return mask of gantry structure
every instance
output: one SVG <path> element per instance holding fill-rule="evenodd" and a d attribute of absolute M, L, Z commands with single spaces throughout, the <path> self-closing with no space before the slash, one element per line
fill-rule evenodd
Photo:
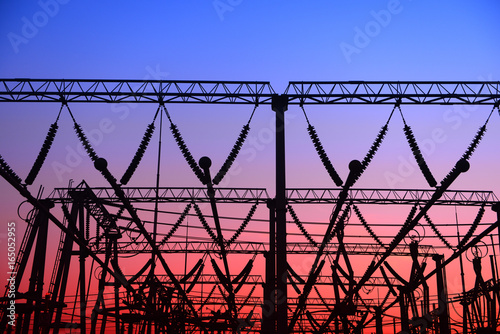
<path fill-rule="evenodd" d="M 47 198 L 34 197 L 30 188 L 44 162 L 57 132 L 57 123 L 52 125 L 34 166 L 23 181 L 2 157 L 0 175 L 34 207 L 26 219 L 27 229 L 15 262 L 15 286 L 20 288 L 12 299 L 6 289 L 1 317 L 2 330 L 13 331 L 7 308 L 14 299 L 16 306 L 17 331 L 60 332 L 62 328 L 73 328 L 82 332 L 229 333 L 300 333 L 423 332 L 450 333 L 458 328 L 464 332 L 496 332 L 500 299 L 496 256 L 491 258 L 491 278 L 486 278 L 482 266 L 482 251 L 490 237 L 492 252 L 498 247 L 499 201 L 491 190 L 454 190 L 450 188 L 458 177 L 469 169 L 469 159 L 485 133 L 488 121 L 500 104 L 500 82 L 444 82 L 374 81 L 290 82 L 283 94 L 277 94 L 269 82 L 221 81 L 0 79 L 0 108 L 9 103 L 52 103 L 68 109 L 74 122 L 74 129 L 89 157 L 108 185 L 103 187 L 91 187 L 83 180 L 76 186 L 54 189 Z M 308 132 L 321 161 L 336 187 L 318 188 L 288 188 L 286 184 L 285 135 L 285 114 L 290 105 L 391 105 L 396 110 L 402 105 L 489 105 L 493 110 L 461 158 L 445 178 L 438 183 L 427 165 L 410 126 L 405 123 L 404 132 L 417 164 L 429 185 L 427 189 L 375 189 L 355 188 L 356 182 L 370 164 L 388 130 L 388 122 L 383 126 L 363 160 L 351 160 L 348 177 L 343 178 L 337 173 L 314 128 L 308 121 Z M 138 187 L 127 186 L 142 158 L 155 129 L 154 120 L 147 128 L 136 155 L 120 180 L 110 173 L 106 159 L 97 155 L 68 107 L 82 103 L 146 103 L 158 105 L 157 115 L 169 117 L 172 134 L 187 163 L 201 183 L 201 187 Z M 244 126 L 226 161 L 215 176 L 211 176 L 211 160 L 205 157 L 195 160 L 165 108 L 168 104 L 244 104 L 270 107 L 275 114 L 275 182 L 272 199 L 265 188 L 226 188 L 218 186 L 236 158 L 248 134 L 250 121 Z M 430 208 L 446 205 L 476 207 L 480 210 L 466 233 L 453 243 L 430 218 Z M 388 238 L 378 236 L 360 211 L 364 205 L 411 206 L 408 215 Z M 445 269 L 452 263 L 459 261 L 468 253 L 473 266 L 474 288 L 452 296 L 448 296 Z M 314 225 L 300 220 L 294 205 L 330 205 L 332 211 L 320 234 L 308 233 Z M 252 205 L 238 229 L 228 229 L 220 212 L 221 205 Z M 205 238 L 176 241 L 170 239 L 191 215 L 198 219 Z M 49 224 L 54 224 L 61 233 L 56 257 L 50 267 L 45 250 L 49 242 Z M 266 227 L 254 232 L 266 236 L 256 241 L 238 241 L 239 237 L 256 220 Z M 175 255 L 198 254 L 199 259 L 193 269 L 180 271 Z M 69 298 L 67 288 L 71 263 L 78 264 L 77 294 Z M 431 231 L 448 252 L 448 256 L 418 235 L 419 227 Z M 307 269 L 299 274 L 290 259 L 308 255 Z M 496 220 L 477 230 L 486 208 L 496 212 Z M 394 257 L 407 258 L 412 266 L 409 272 L 390 264 Z M 368 239 L 351 241 L 349 229 L 363 228 Z M 459 322 L 450 315 L 450 305 L 459 305 L 462 315 Z M 183 212 L 169 212 L 165 207 L 173 203 L 186 205 Z M 292 225 L 305 242 L 289 241 Z M 45 269 L 54 267 L 50 282 L 45 282 Z M 268 217 L 252 218 L 258 207 Z M 367 256 L 369 261 L 352 262 L 355 256 Z M 233 235 L 224 239 L 223 232 Z M 247 264 L 241 269 L 241 258 Z"/>

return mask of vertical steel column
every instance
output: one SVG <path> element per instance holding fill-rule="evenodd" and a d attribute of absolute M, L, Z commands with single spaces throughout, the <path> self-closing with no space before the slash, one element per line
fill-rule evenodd
<path fill-rule="evenodd" d="M 492 206 L 492 210 L 497 213 L 497 221 L 500 221 L 500 202 L 498 202 L 493 205 Z M 496 314 L 494 314 L 494 319 L 493 317 L 494 324 L 494 328 L 492 329 L 496 331 L 497 323 Z M 493 306 L 497 305 L 496 304 L 495 300 L 495 293 L 497 292 L 494 292 L 493 295 Z M 499 244 L 500 246 L 500 225 L 498 229 Z M 500 277 L 496 277 L 496 279 L 500 279 Z M 499 305 L 500 303 L 500 298 L 499 300 Z M 493 269 L 492 267 L 492 271 L 493 273 Z M 495 277 L 494 273 L 493 276 L 494 277 Z M 495 307 L 495 311 L 496 313 L 496 309 Z"/>
<path fill-rule="evenodd" d="M 276 276 L 276 241 L 275 243 L 276 235 L 275 204 L 275 199 L 270 199 L 266 202 L 270 212 L 269 219 L 269 250 L 265 253 L 266 261 L 266 282 L 264 286 L 264 295 L 262 309 L 262 323 L 261 334 L 272 334 L 276 332 Z"/>
<path fill-rule="evenodd" d="M 376 334 L 383 334 L 383 330 L 382 313 L 382 308 L 381 306 L 377 306 L 375 309 L 376 325 Z"/>
<path fill-rule="evenodd" d="M 496 333 L 497 324 L 496 303 L 496 292 L 494 291 L 492 292 L 491 305 L 490 320 L 491 324 L 490 325 L 492 329 L 493 332 Z M 494 284 L 495 282 L 496 284 L 497 280 L 495 273 L 495 268 L 493 255 L 490 255 L 490 264 L 492 273 L 492 277 Z"/>
<path fill-rule="evenodd" d="M 37 238 L 30 279 L 29 289 L 27 294 L 27 309 L 24 315 L 22 325 L 23 333 L 30 333 L 31 314 L 34 313 L 33 327 L 33 331 L 39 330 L 40 326 L 40 315 L 42 304 L 43 294 L 42 294 L 44 278 L 48 230 L 48 217 L 43 211 L 38 211 L 37 215 L 38 229 Z M 53 207 L 53 205 L 50 201 L 46 200 L 42 203 L 49 209 Z"/>
<path fill-rule="evenodd" d="M 48 318 L 51 322 L 53 310 L 52 305 L 55 305 L 55 319 L 53 323 L 53 333 L 58 334 L 61 323 L 63 310 L 65 303 L 66 291 L 72 254 L 72 250 L 74 242 L 72 238 L 66 235 L 64 241 L 61 253 L 61 257 L 59 261 L 56 265 L 58 269 L 51 298 L 51 307 L 49 310 L 49 314 Z M 77 216 L 79 208 L 75 201 L 72 204 L 71 212 L 68 218 L 68 226 L 67 227 L 70 232 L 75 235 L 78 233 L 77 228 Z M 79 194 L 74 193 L 70 195 L 74 198 Z M 50 328 L 48 327 L 44 333 L 49 333 Z"/>
<path fill-rule="evenodd" d="M 86 285 L 85 283 L 86 279 L 86 272 L 85 268 L 86 250 L 83 244 L 80 248 L 79 260 L 80 268 L 80 306 L 80 327 L 82 333 L 86 333 L 86 293 L 85 289 Z M 86 243 L 88 242 L 85 238 L 85 219 L 83 203 L 83 196 L 79 196 L 77 200 L 78 200 L 79 215 L 79 222 L 80 236 L 79 234 L 80 239 Z"/>
<path fill-rule="evenodd" d="M 437 291 L 438 297 L 438 311 L 437 311 L 439 319 L 439 334 L 449 334 L 450 332 L 448 310 L 447 304 L 448 300 L 448 297 L 445 285 L 442 265 L 443 255 L 436 254 L 432 257 L 436 264 Z"/>
<path fill-rule="evenodd" d="M 277 274 L 276 286 L 277 300 L 277 332 L 281 334 L 288 334 L 287 321 L 287 313 L 288 309 L 287 296 L 287 262 L 286 245 L 287 241 L 286 234 L 286 195 L 285 140 L 285 129 L 284 114 L 288 107 L 288 95 L 272 95 L 272 110 L 276 112 L 276 122 L 275 126 L 276 134 L 276 195 L 276 252 Z"/>
<path fill-rule="evenodd" d="M 500 202 L 498 202 L 492 205 L 492 211 L 496 212 L 497 214 L 497 221 L 500 221 Z M 499 248 L 500 248 L 500 224 L 498 228 Z M 500 280 L 500 277 L 499 278 Z"/>
<path fill-rule="evenodd" d="M 398 286 L 399 294 L 399 301 L 401 317 L 401 331 L 405 333 L 409 333 L 410 332 L 409 327 L 408 308 L 408 304 L 406 300 L 406 288 L 402 286 L 400 286 L 399 288 Z"/>

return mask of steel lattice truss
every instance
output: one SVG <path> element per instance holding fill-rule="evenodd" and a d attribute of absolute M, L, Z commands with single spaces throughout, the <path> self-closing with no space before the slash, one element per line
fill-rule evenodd
<path fill-rule="evenodd" d="M 203 186 L 196 187 L 127 187 L 108 171 L 106 161 L 98 157 L 74 120 L 75 130 L 94 165 L 110 186 L 91 187 L 84 180 L 75 187 L 55 188 L 47 198 L 38 198 L 31 194 L 30 182 L 23 181 L 0 156 L 0 175 L 32 205 L 33 209 L 26 218 L 27 226 L 15 263 L 18 328 L 26 332 L 39 328 L 56 333 L 66 328 L 77 327 L 83 332 L 111 331 L 187 333 L 356 333 L 364 331 L 383 333 L 397 328 L 407 332 L 431 332 L 450 333 L 451 329 L 495 331 L 498 322 L 499 284 L 494 258 L 490 257 L 492 270 L 486 270 L 486 251 L 498 249 L 499 201 L 493 191 L 451 190 L 454 180 L 468 169 L 468 160 L 484 133 L 486 125 L 479 131 L 468 150 L 444 179 L 426 189 L 370 189 L 353 187 L 380 145 L 387 128 L 383 128 L 364 160 L 351 163 L 348 178 L 338 180 L 337 188 L 286 188 L 285 177 L 283 115 L 289 104 L 436 104 L 500 105 L 500 82 L 368 82 L 360 81 L 316 82 L 291 82 L 281 96 L 276 93 L 268 81 L 213 81 L 0 79 L 0 102 L 99 103 L 153 103 L 162 106 L 173 103 L 270 105 L 276 116 L 276 189 L 217 187 L 221 172 L 212 180 L 205 160 L 196 164 L 179 132 L 172 130 L 179 148 Z M 463 223 L 450 233 L 447 222 L 433 222 L 434 209 L 459 206 L 477 211 L 475 219 Z M 464 256 L 474 265 L 465 275 L 475 287 L 448 293 L 445 269 L 461 261 Z M 406 211 L 396 224 L 371 224 L 369 211 L 373 206 L 394 209 Z M 426 167 L 410 129 L 404 128 L 409 144 L 426 179 L 432 179 L 431 171 Z M 318 154 L 331 177 L 335 172 L 311 124 L 308 130 Z M 303 213 L 319 206 L 333 208 L 327 220 L 309 221 Z M 45 251 L 55 240 L 50 234 L 49 225 L 61 232 L 54 261 L 50 263 Z M 247 131 L 244 127 L 224 166 L 228 169 L 243 144 Z M 7 289 L 2 302 L 0 330 L 8 329 L 8 314 L 5 310 L 11 299 Z M 464 324 L 443 304 L 462 309 L 468 322 Z M 481 221 L 485 211 L 493 209 L 497 214 L 497 220 Z M 147 132 L 141 144 L 143 154 L 152 134 Z M 54 136 L 50 131 L 44 146 L 47 154 Z M 45 281 L 45 270 L 53 269 L 50 282 Z M 238 208 L 229 214 L 223 214 L 226 207 Z M 141 157 L 134 156 L 136 168 Z"/>
<path fill-rule="evenodd" d="M 353 203 L 362 204 L 374 203 L 383 204 L 412 204 L 426 202 L 432 197 L 433 191 L 428 189 L 350 189 L 349 198 Z M 157 197 L 155 188 L 124 187 L 123 189 L 128 199 L 139 202 L 153 202 L 157 200 L 161 202 L 209 202 L 209 197 L 206 188 L 160 188 L 160 193 Z M 499 201 L 492 191 L 449 190 L 434 204 L 439 205 L 472 205 L 493 204 Z M 290 203 L 336 203 L 341 189 L 323 189 L 287 188 L 287 198 Z M 215 196 L 218 203 L 244 203 L 267 200 L 269 197 L 266 189 L 244 188 L 217 188 Z M 93 189 L 99 199 L 108 202 L 115 202 L 119 201 L 112 188 L 102 188 L 98 187 Z M 64 201 L 68 195 L 69 188 L 55 188 L 48 197 L 57 202 Z"/>
<path fill-rule="evenodd" d="M 272 95 L 276 94 L 269 82 L 231 81 L 113 80 L 68 80 L 38 79 L 0 79 L 0 102 L 97 102 L 120 103 L 207 103 L 270 104 Z M 393 81 L 341 81 L 323 82 L 291 81 L 284 92 L 289 98 L 289 104 L 394 104 L 398 102 L 405 104 L 497 104 L 500 99 L 500 83 L 472 81 L 468 82 L 426 81 L 417 82 Z"/>

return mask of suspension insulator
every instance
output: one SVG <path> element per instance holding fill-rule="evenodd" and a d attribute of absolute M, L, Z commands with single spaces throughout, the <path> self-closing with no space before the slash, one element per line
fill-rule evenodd
<path fill-rule="evenodd" d="M 306 283 L 304 279 L 298 275 L 288 263 L 287 264 L 287 268 L 289 272 L 300 284 L 304 284 Z"/>
<path fill-rule="evenodd" d="M 334 168 L 330 160 L 327 156 L 317 134 L 315 129 L 312 125 L 308 125 L 308 132 L 312 141 L 321 160 L 329 175 L 336 185 L 340 187 L 343 183 L 340 177 Z"/>
<path fill-rule="evenodd" d="M 96 249 L 99 249 L 100 237 L 100 229 L 99 224 L 96 220 L 96 238 L 95 245 Z"/>
<path fill-rule="evenodd" d="M 98 159 L 98 157 L 89 142 L 87 138 L 80 125 L 75 122 L 74 124 L 74 128 L 76 132 L 79 139 L 91 160 L 94 162 Z"/>
<path fill-rule="evenodd" d="M 388 287 L 390 292 L 393 296 L 397 296 L 398 295 L 387 275 L 383 267 L 384 266 L 380 266 L 379 268 L 386 283 L 387 287 Z"/>
<path fill-rule="evenodd" d="M 314 289 L 316 293 L 322 302 L 325 307 L 326 305 L 326 307 L 330 312 L 331 310 L 331 309 L 329 305 L 323 297 L 322 294 L 321 294 L 316 286 L 314 286 Z"/>
<path fill-rule="evenodd" d="M 179 279 L 179 283 L 183 284 L 187 282 L 189 278 L 191 278 L 203 263 L 203 260 L 201 259 L 199 259 L 197 263 L 195 265 L 183 278 Z"/>
<path fill-rule="evenodd" d="M 191 291 L 194 287 L 198 281 L 204 268 L 204 264 L 203 263 L 200 267 L 193 280 L 186 290 L 186 293 L 190 293 Z"/>
<path fill-rule="evenodd" d="M 312 314 L 307 309 L 306 314 L 306 316 L 312 328 L 314 333 L 318 332 L 317 331 L 317 328 L 319 328 L 321 327 L 319 323 L 316 320 Z"/>
<path fill-rule="evenodd" d="M 253 294 L 257 286 L 257 284 L 255 284 L 251 289 L 249 293 L 248 293 L 246 298 L 240 306 L 239 305 L 238 311 L 241 311 L 243 307 L 245 307 L 247 304 L 249 300 Z"/>
<path fill-rule="evenodd" d="M 453 249 L 453 247 L 451 245 L 444 237 L 439 231 L 430 218 L 426 212 L 424 215 L 424 218 L 433 231 L 436 235 L 449 249 Z"/>
<path fill-rule="evenodd" d="M 408 125 L 404 125 L 404 132 L 410 147 L 412 151 L 417 163 L 425 178 L 429 185 L 429 186 L 434 187 L 438 184 L 427 165 L 419 148 L 415 138 L 411 129 Z"/>
<path fill-rule="evenodd" d="M 53 123 L 50 127 L 44 142 L 40 151 L 25 181 L 26 185 L 31 185 L 35 179 L 39 172 L 47 156 L 53 142 L 55 136 L 57 132 L 58 127 L 57 123 Z"/>
<path fill-rule="evenodd" d="M 7 174 L 17 182 L 20 184 L 22 183 L 22 180 L 10 167 L 3 159 L 0 155 L 0 167 L 4 173 L 5 172 Z"/>
<path fill-rule="evenodd" d="M 222 272 L 218 266 L 214 259 L 211 259 L 211 263 L 214 270 L 220 282 L 224 287 L 228 292 L 229 290 L 230 282 L 228 279 Z"/>
<path fill-rule="evenodd" d="M 417 206 L 415 204 L 411 209 L 405 222 L 400 230 L 395 237 L 391 242 L 390 247 L 395 247 L 399 241 L 397 240 L 404 236 L 402 234 L 407 232 L 406 230 L 407 228 L 411 223 L 415 215 L 417 210 Z"/>
<path fill-rule="evenodd" d="M 86 240 L 89 240 L 90 238 L 90 211 L 87 211 L 86 220 L 86 231 L 85 236 Z"/>
<path fill-rule="evenodd" d="M 103 158 L 97 158 L 94 163 L 94 167 L 99 171 L 110 184 L 113 188 L 118 187 L 118 182 L 116 178 L 111 174 L 107 167 L 108 165 L 107 161 Z"/>
<path fill-rule="evenodd" d="M 258 203 L 257 201 L 251 208 L 245 219 L 241 225 L 237 230 L 235 233 L 227 243 L 228 246 L 235 242 L 236 240 L 239 236 L 244 230 L 249 222 L 253 216 L 256 210 Z"/>
<path fill-rule="evenodd" d="M 312 238 L 298 218 L 298 217 L 295 212 L 291 205 L 287 204 L 287 208 L 292 218 L 299 229 L 305 237 L 308 240 L 310 244 L 316 247 L 318 247 L 318 245 L 316 241 Z"/>
<path fill-rule="evenodd" d="M 124 174 L 120 180 L 121 184 L 127 184 L 138 166 L 148 146 L 153 133 L 155 128 L 154 123 L 148 125 L 140 145 L 132 161 Z"/>
<path fill-rule="evenodd" d="M 486 125 L 483 125 L 478 131 L 464 154 L 463 153 L 462 159 L 468 160 L 471 156 L 477 147 L 479 143 L 484 135 L 486 131 Z"/>
<path fill-rule="evenodd" d="M 243 126 L 243 127 L 236 142 L 235 143 L 229 155 L 219 171 L 215 177 L 214 176 L 213 183 L 216 185 L 218 185 L 230 168 L 237 156 L 247 136 L 250 129 L 249 125 L 247 124 Z"/>
<path fill-rule="evenodd" d="M 198 165 L 188 149 L 176 125 L 171 123 L 170 129 L 175 139 L 177 144 L 181 151 L 186 161 L 200 181 L 204 184 L 206 184 L 205 177 L 203 172 Z"/>
<path fill-rule="evenodd" d="M 191 209 L 192 203 L 188 203 L 188 204 L 184 210 L 181 214 L 177 221 L 171 229 L 167 234 L 162 240 L 160 244 L 161 245 L 163 244 L 170 239 L 171 236 L 175 233 L 179 226 L 180 226 L 187 215 L 190 209 Z"/>
<path fill-rule="evenodd" d="M 245 267 L 240 273 L 232 282 L 232 284 L 237 284 L 236 288 L 234 290 L 235 295 L 239 291 L 246 281 L 253 267 L 253 259 L 250 259 L 246 266 Z"/>
<path fill-rule="evenodd" d="M 366 168 L 370 163 L 373 157 L 377 151 L 386 135 L 388 130 L 388 126 L 386 123 L 381 129 L 367 154 L 361 163 L 364 171 Z"/>
<path fill-rule="evenodd" d="M 383 248 L 385 248 L 385 246 L 378 237 L 373 231 L 368 224 L 361 213 L 359 209 L 356 205 L 353 205 L 353 208 L 358 218 L 364 227 L 373 239 Z"/>
<path fill-rule="evenodd" d="M 298 287 L 297 284 L 292 278 L 290 274 L 291 273 L 287 273 L 287 277 L 288 281 L 298 295 L 302 294 L 301 293 L 301 291 Z"/>
<path fill-rule="evenodd" d="M 199 219 L 205 229 L 214 242 L 218 243 L 218 239 L 206 221 L 200 209 L 196 203 L 194 203 L 194 208 Z"/>
<path fill-rule="evenodd" d="M 466 234 L 462 239 L 458 245 L 457 248 L 458 249 L 462 248 L 469 240 L 473 235 L 479 224 L 480 223 L 485 211 L 485 204 L 483 203 L 478 212 L 469 230 Z"/>
<path fill-rule="evenodd" d="M 241 281 L 240 280 L 244 279 L 244 277 L 248 276 L 248 275 L 253 267 L 253 259 L 250 259 L 247 264 L 237 276 L 232 280 L 232 284 L 236 284 Z"/>
<path fill-rule="evenodd" d="M 359 160 L 352 160 L 349 164 L 349 172 L 348 176 L 344 185 L 344 188 L 350 188 L 359 178 L 364 170 L 363 166 Z"/>
<path fill-rule="evenodd" d="M 351 202 L 348 202 L 342 214 L 339 218 L 335 229 L 336 233 L 331 233 L 329 237 L 328 238 L 327 243 L 331 242 L 335 234 L 339 235 L 337 234 L 343 233 L 346 222 L 348 219 L 350 212 Z"/>
<path fill-rule="evenodd" d="M 441 186 L 447 188 L 459 174 L 467 171 L 470 167 L 470 165 L 467 160 L 463 159 L 460 159 L 455 165 L 452 169 L 445 177 L 441 182 Z"/>

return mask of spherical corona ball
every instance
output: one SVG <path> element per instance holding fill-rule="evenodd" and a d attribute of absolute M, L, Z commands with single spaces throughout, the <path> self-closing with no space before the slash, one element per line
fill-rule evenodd
<path fill-rule="evenodd" d="M 349 164 L 349 170 L 357 175 L 358 174 L 362 172 L 363 167 L 360 161 L 358 160 L 352 160 Z"/>
<path fill-rule="evenodd" d="M 97 158 L 95 162 L 94 161 L 94 166 L 96 169 L 100 171 L 104 171 L 107 167 L 108 165 L 107 161 L 103 158 Z"/>
<path fill-rule="evenodd" d="M 199 162 L 199 166 L 203 169 L 205 170 L 210 168 L 212 163 L 210 158 L 205 156 L 201 158 L 200 158 Z"/>
<path fill-rule="evenodd" d="M 456 166 L 458 171 L 460 171 L 462 173 L 469 171 L 470 165 L 468 161 L 464 159 L 460 159 L 457 163 Z"/>

